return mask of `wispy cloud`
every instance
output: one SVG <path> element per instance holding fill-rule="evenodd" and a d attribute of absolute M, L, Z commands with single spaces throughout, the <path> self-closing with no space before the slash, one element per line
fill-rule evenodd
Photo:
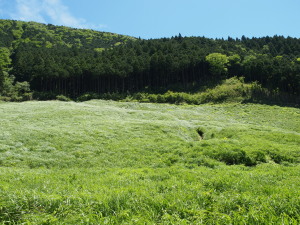
<path fill-rule="evenodd" d="M 4 10 L 2 9 L 6 8 L 4 6 L 4 0 L 0 0 L 0 15 L 1 17 L 4 16 Z"/>
<path fill-rule="evenodd" d="M 16 0 L 16 11 L 9 14 L 14 19 L 19 20 L 30 21 L 34 21 L 39 22 L 46 23 L 46 22 L 42 15 L 42 9 L 38 1 L 36 0 Z"/>
<path fill-rule="evenodd" d="M 16 0 L 16 7 L 14 12 L 10 13 L 10 17 L 13 19 L 27 21 L 34 21 L 44 23 L 52 23 L 56 25 L 61 25 L 79 28 L 100 29 L 106 27 L 105 25 L 99 25 L 89 24 L 85 19 L 79 18 L 74 17 L 71 13 L 68 7 L 60 0 Z"/>

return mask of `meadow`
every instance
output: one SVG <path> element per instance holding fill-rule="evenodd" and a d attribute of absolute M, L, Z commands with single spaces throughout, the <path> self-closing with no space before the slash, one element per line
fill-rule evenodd
<path fill-rule="evenodd" d="M 300 224 L 300 108 L 238 103 L 191 105 L 180 105 L 92 100 L 87 102 L 35 101 L 18 103 L 0 102 L 0 224 Z"/>

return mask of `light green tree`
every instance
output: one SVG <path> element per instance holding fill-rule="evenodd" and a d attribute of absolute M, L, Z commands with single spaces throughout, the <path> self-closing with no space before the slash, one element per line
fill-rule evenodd
<path fill-rule="evenodd" d="M 1 47 L 0 50 L 0 94 L 3 93 L 4 89 L 4 87 L 7 83 L 8 79 L 7 81 L 9 67 L 11 63 L 10 54 L 10 52 L 8 48 L 5 48 Z"/>
<path fill-rule="evenodd" d="M 0 66 L 3 70 L 7 69 L 10 65 L 11 64 L 10 51 L 8 48 L 0 47 Z"/>
<path fill-rule="evenodd" d="M 210 71 L 213 75 L 221 77 L 224 76 L 226 76 L 228 70 L 227 68 L 229 61 L 228 57 L 226 55 L 219 53 L 212 53 L 206 56 L 206 60 L 209 64 L 210 68 Z"/>
<path fill-rule="evenodd" d="M 10 52 L 8 48 L 0 48 L 0 100 L 3 99 L 7 100 L 16 101 L 30 100 L 32 96 L 32 94 L 30 91 L 30 87 L 29 83 L 25 81 L 23 82 L 15 82 L 15 78 L 14 76 L 10 74 L 12 68 L 11 67 L 10 68 L 11 64 Z"/>

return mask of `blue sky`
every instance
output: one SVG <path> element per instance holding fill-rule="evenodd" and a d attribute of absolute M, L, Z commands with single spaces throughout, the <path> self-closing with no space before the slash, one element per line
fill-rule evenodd
<path fill-rule="evenodd" d="M 147 39 L 151 38 L 170 37 L 180 33 L 184 36 L 203 36 L 213 38 L 241 37 L 243 35 L 250 37 L 255 37 L 279 35 L 296 37 L 300 38 L 300 0 L 183 0 L 69 0 L 0 0 L 0 18 L 49 23 L 56 25 L 62 25 L 80 28 L 88 28 L 139 37 Z"/>

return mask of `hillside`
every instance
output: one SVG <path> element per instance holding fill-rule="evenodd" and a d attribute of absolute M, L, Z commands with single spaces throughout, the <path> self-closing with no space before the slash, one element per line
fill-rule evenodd
<path fill-rule="evenodd" d="M 17 49 L 20 44 L 26 43 L 30 43 L 37 48 L 42 47 L 50 48 L 58 46 L 63 47 L 70 47 L 90 49 L 95 50 L 99 49 L 110 48 L 125 42 L 134 38 L 127 36 L 121 35 L 105 32 L 101 32 L 92 30 L 84 29 L 78 29 L 62 26 L 55 26 L 49 23 L 48 25 L 35 22 L 27 22 L 8 20 L 4 20 L 0 19 L 0 45 L 1 47 Z"/>
<path fill-rule="evenodd" d="M 229 104 L 190 106 L 180 106 L 161 104 L 126 103 L 94 100 L 80 103 L 55 101 L 14 103 L 0 103 L 0 200 L 0 223 L 9 224 L 175 224 L 282 224 L 300 224 L 300 167 L 300 130 L 299 109 L 284 107 L 249 104 Z"/>
<path fill-rule="evenodd" d="M 0 49 L 1 53 L 0 64 L 0 94 L 12 100 L 30 99 L 27 94 L 23 99 L 22 93 L 28 93 L 30 88 L 34 93 L 34 99 L 52 99 L 59 95 L 64 95 L 75 99 L 86 93 L 131 93 L 142 92 L 163 93 L 167 91 L 198 92 L 208 83 L 217 85 L 224 80 L 233 77 L 244 77 L 246 83 L 256 82 L 266 89 L 265 93 L 288 96 L 288 101 L 295 102 L 299 100 L 295 97 L 300 95 L 300 39 L 280 36 L 255 38 L 240 37 L 242 38 L 212 39 L 201 37 L 182 37 L 179 33 L 176 37 L 145 40 L 114 34 L 89 30 L 75 29 L 65 27 L 28 22 L 0 20 Z M 14 79 L 18 82 L 25 82 L 14 88 L 8 85 Z"/>

